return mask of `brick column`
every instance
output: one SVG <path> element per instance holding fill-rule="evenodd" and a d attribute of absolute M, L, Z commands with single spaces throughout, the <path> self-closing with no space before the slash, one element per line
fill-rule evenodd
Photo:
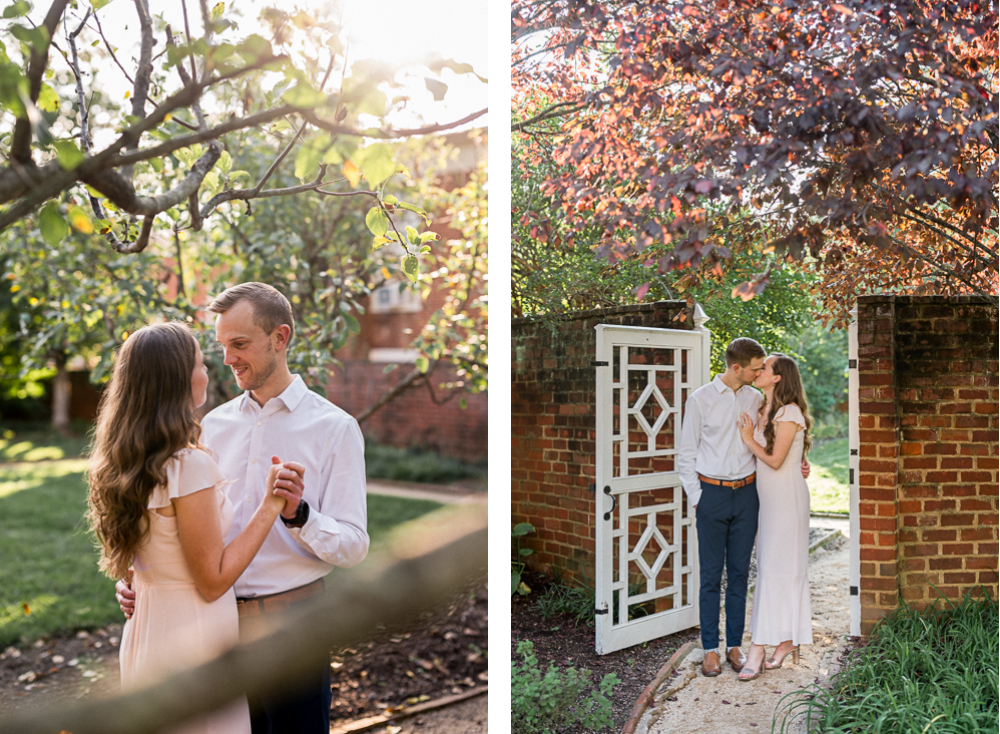
<path fill-rule="evenodd" d="M 859 456 L 860 597 L 862 634 L 868 634 L 877 622 L 897 607 L 898 601 L 897 533 L 899 505 L 896 489 L 898 477 L 898 418 L 896 412 L 894 321 L 895 308 L 892 302 L 866 302 L 859 298 L 858 311 Z"/>
<path fill-rule="evenodd" d="M 920 609 L 942 599 L 957 600 L 984 587 L 989 594 L 997 595 L 998 396 L 997 311 L 974 297 L 921 297 L 880 295 L 858 298 L 860 463 L 859 485 L 861 632 L 866 634 L 901 601 Z"/>

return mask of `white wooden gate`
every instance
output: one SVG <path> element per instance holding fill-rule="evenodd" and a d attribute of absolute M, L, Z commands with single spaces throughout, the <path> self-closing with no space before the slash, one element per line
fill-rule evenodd
<path fill-rule="evenodd" d="M 689 393 L 709 380 L 710 335 L 703 325 L 708 319 L 697 305 L 694 331 L 607 325 L 597 325 L 597 349 L 596 514 L 596 647 L 598 654 L 605 654 L 695 626 L 699 623 L 697 537 L 693 514 L 682 489 L 676 465 L 683 409 Z"/>

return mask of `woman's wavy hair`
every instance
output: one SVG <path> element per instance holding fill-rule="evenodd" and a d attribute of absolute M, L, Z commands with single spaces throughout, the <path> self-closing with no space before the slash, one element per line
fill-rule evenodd
<path fill-rule="evenodd" d="M 774 353 L 768 356 L 775 357 L 772 368 L 774 373 L 782 378 L 774 385 L 773 402 L 769 407 L 768 418 L 763 432 L 766 443 L 765 449 L 768 455 L 772 455 L 775 439 L 775 427 L 774 418 L 778 410 L 785 405 L 794 404 L 800 408 L 805 421 L 805 431 L 803 457 L 807 455 L 811 447 L 810 430 L 813 424 L 797 364 L 792 358 L 780 353 Z"/>
<path fill-rule="evenodd" d="M 128 336 L 118 353 L 114 370 L 100 402 L 88 472 L 90 489 L 88 518 L 101 546 L 100 569 L 111 578 L 124 578 L 148 530 L 147 506 L 154 488 L 166 482 L 165 463 L 181 449 L 201 446 L 199 439 L 201 430 L 192 399 L 192 374 L 197 361 L 196 342 L 190 329 L 184 323 L 172 322 L 145 326 Z"/>

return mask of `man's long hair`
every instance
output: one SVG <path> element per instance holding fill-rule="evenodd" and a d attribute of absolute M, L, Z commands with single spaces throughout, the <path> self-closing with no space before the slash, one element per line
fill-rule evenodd
<path fill-rule="evenodd" d="M 775 357 L 772 367 L 773 372 L 782 378 L 774 385 L 773 401 L 769 408 L 767 421 L 763 432 L 766 443 L 765 449 L 768 455 L 772 455 L 775 441 L 775 426 L 774 419 L 778 410 L 785 405 L 794 404 L 800 408 L 805 421 L 805 430 L 803 456 L 807 455 L 811 447 L 810 430 L 813 424 L 797 364 L 792 358 L 780 353 L 774 353 L 770 356 Z"/>
<path fill-rule="evenodd" d="M 113 373 L 100 402 L 88 474 L 90 488 L 88 520 L 101 546 L 100 570 L 112 578 L 124 578 L 145 537 L 148 527 L 147 506 L 153 490 L 166 481 L 165 463 L 181 449 L 201 446 L 199 439 L 201 429 L 192 401 L 192 375 L 197 359 L 196 342 L 190 329 L 181 322 L 148 325 L 131 334 L 119 350 Z"/>

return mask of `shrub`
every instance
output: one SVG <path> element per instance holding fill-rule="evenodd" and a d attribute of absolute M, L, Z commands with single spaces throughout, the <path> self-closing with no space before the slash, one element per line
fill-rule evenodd
<path fill-rule="evenodd" d="M 944 600 L 945 608 L 931 607 L 919 612 L 904 604 L 874 630 L 867 644 L 852 651 L 841 672 L 833 678 L 831 691 L 815 685 L 785 698 L 774 714 L 783 731 L 793 715 L 804 714 L 823 732 L 914 732 L 996 733 L 999 713 L 997 682 L 998 676 L 997 631 L 1000 620 L 997 601 L 984 593 L 976 599 L 970 593 L 957 605 Z"/>
<path fill-rule="evenodd" d="M 520 641 L 517 647 L 517 654 L 523 661 L 521 665 L 511 660 L 511 724 L 513 734 L 553 734 L 567 726 L 578 725 L 589 731 L 598 731 L 612 725 L 611 695 L 613 687 L 620 681 L 614 673 L 604 676 L 597 689 L 586 693 L 590 685 L 590 671 L 581 671 L 574 668 L 560 669 L 552 664 L 544 673 L 539 669 L 531 641 Z"/>

